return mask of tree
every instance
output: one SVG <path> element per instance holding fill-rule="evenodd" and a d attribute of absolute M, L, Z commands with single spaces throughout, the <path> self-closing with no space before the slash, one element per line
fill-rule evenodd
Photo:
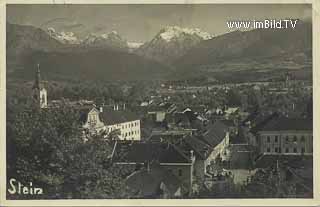
<path fill-rule="evenodd" d="M 97 136 L 93 137 L 86 142 L 81 139 L 81 132 L 79 122 L 79 115 L 76 109 L 65 107 L 41 110 L 30 105 L 26 106 L 8 105 L 7 111 L 11 113 L 7 117 L 7 171 L 8 179 L 14 178 L 20 182 L 27 184 L 32 181 L 35 185 L 43 188 L 44 194 L 40 196 L 31 198 L 117 198 L 127 198 L 132 196 L 125 186 L 124 179 L 128 172 L 124 169 L 109 162 L 108 157 L 110 155 L 112 148 L 103 136 Z M 23 198 L 30 199 L 30 196 L 26 197 L 22 195 L 12 195 L 8 194 L 9 198 L 19 199 Z"/>

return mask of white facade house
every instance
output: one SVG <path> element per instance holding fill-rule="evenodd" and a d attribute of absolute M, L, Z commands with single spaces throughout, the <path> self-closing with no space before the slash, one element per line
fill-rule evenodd
<path fill-rule="evenodd" d="M 106 128 L 108 133 L 111 133 L 112 131 L 119 130 L 118 138 L 121 140 L 141 140 L 140 121 L 141 120 L 131 120 L 133 121 L 128 121 L 111 125 L 107 125 Z"/>
<path fill-rule="evenodd" d="M 92 109 L 86 109 L 84 110 L 82 115 L 83 121 L 83 129 L 87 130 L 90 134 L 94 134 L 99 133 L 105 130 L 105 126 L 103 122 L 101 120 L 99 115 L 100 113 L 100 111 L 94 107 L 90 108 Z"/>
<path fill-rule="evenodd" d="M 106 110 L 104 111 L 101 107 L 99 110 L 95 107 L 90 107 L 92 108 L 87 108 L 83 110 L 81 120 L 82 118 L 83 128 L 84 129 L 91 134 L 93 134 L 105 132 L 107 137 L 110 133 L 114 132 L 118 139 L 123 140 L 134 140 L 136 141 L 141 140 L 140 119 L 131 112 L 127 111 L 111 110 Z"/>

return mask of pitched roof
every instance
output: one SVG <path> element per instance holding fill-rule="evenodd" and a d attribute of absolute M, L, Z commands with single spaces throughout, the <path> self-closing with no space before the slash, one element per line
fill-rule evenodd
<path fill-rule="evenodd" d="M 273 120 L 278 118 L 279 117 L 278 113 L 276 113 L 270 114 L 266 116 L 267 115 L 261 115 L 257 113 L 252 116 L 252 120 L 253 128 L 250 130 L 254 133 L 255 133 L 260 130 L 269 122 Z M 249 121 L 251 121 L 250 119 Z"/>
<path fill-rule="evenodd" d="M 164 143 L 142 142 L 134 142 L 129 145 L 125 143 L 119 144 L 117 145 L 116 152 L 124 151 L 124 156 L 120 158 L 114 158 L 118 162 L 135 162 L 140 163 L 144 162 L 157 161 L 161 163 L 189 163 L 191 162 L 188 156 L 185 155 L 178 147 L 171 144 Z"/>
<path fill-rule="evenodd" d="M 201 158 L 202 159 L 206 159 L 210 152 L 210 149 L 212 149 L 208 144 L 202 141 L 198 138 L 193 136 L 188 136 L 183 140 L 188 146 L 188 150 L 189 150 L 193 149 L 196 154 L 196 156 Z"/>
<path fill-rule="evenodd" d="M 135 114 L 133 112 L 127 111 L 121 111 L 107 110 L 102 111 L 99 115 L 101 119 L 106 125 L 110 125 L 127 122 L 130 121 L 139 120 L 139 117 Z"/>
<path fill-rule="evenodd" d="M 225 120 L 220 120 L 220 122 L 221 122 L 225 125 L 229 127 L 235 127 L 235 124 L 233 120 L 227 120 L 223 119 Z"/>
<path fill-rule="evenodd" d="M 182 130 L 153 130 L 149 138 L 149 140 L 155 142 L 155 141 L 159 142 L 163 140 L 174 140 L 182 138 L 187 135 L 191 134 L 193 132 L 190 130 L 180 129 Z"/>
<path fill-rule="evenodd" d="M 230 144 L 244 144 L 248 143 L 248 141 L 245 135 L 244 130 L 243 128 L 239 128 L 238 133 L 236 134 L 231 134 L 230 137 Z"/>
<path fill-rule="evenodd" d="M 218 120 L 211 125 L 210 124 L 208 130 L 203 134 L 202 139 L 212 147 L 214 147 L 220 143 L 225 137 L 227 130 L 228 132 L 228 127 L 221 122 L 221 121 Z"/>
<path fill-rule="evenodd" d="M 165 117 L 165 121 L 166 119 L 167 123 L 173 123 L 177 125 L 185 125 L 190 126 L 190 121 L 188 115 L 187 115 L 184 113 L 177 112 L 177 113 L 166 114 Z"/>
<path fill-rule="evenodd" d="M 304 130 L 311 131 L 313 127 L 311 119 L 295 118 L 288 118 L 282 117 L 280 118 L 274 119 L 270 121 L 262 127 L 259 131 L 279 131 L 298 130 Z"/>
<path fill-rule="evenodd" d="M 94 107 L 92 106 L 80 106 L 82 107 L 77 107 L 77 110 L 79 110 L 80 116 L 80 123 L 85 123 L 87 120 L 88 114 L 90 111 L 96 109 L 94 110 L 98 110 Z"/>
<path fill-rule="evenodd" d="M 151 167 L 149 171 L 145 169 L 141 169 L 141 170 L 135 172 L 129 176 L 128 176 L 126 180 L 126 184 L 131 188 L 140 192 L 141 192 L 142 196 L 145 197 L 155 197 L 159 196 L 160 192 L 160 183 L 164 183 L 167 188 L 172 196 L 175 194 L 181 185 L 181 183 L 172 173 L 165 169 L 159 166 L 155 167 Z"/>
<path fill-rule="evenodd" d="M 176 108 L 175 104 L 170 103 L 166 102 L 162 102 L 162 103 L 155 105 L 149 106 L 148 109 L 149 112 L 172 112 L 176 110 Z"/>

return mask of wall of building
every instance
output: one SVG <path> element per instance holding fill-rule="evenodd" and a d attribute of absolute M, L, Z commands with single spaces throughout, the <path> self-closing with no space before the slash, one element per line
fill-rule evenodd
<path fill-rule="evenodd" d="M 260 150 L 261 153 L 272 154 L 280 154 L 278 153 L 285 154 L 311 154 L 313 151 L 313 142 L 312 131 L 269 131 L 265 132 L 259 132 Z"/>
<path fill-rule="evenodd" d="M 252 154 L 253 152 L 248 150 L 249 146 L 248 148 L 249 145 L 245 144 L 232 144 L 230 145 L 229 146 L 230 153 L 231 155 L 229 160 L 230 162 L 230 166 L 228 166 L 232 169 L 249 169 L 251 166 L 251 162 Z"/>
<path fill-rule="evenodd" d="M 229 156 L 229 150 L 228 152 L 227 148 L 229 144 L 229 134 L 227 133 L 225 138 L 216 146 L 214 148 L 206 160 L 205 163 L 206 166 L 210 164 L 213 160 L 213 163 L 219 154 L 222 160 L 222 161 L 227 160 Z"/>
<path fill-rule="evenodd" d="M 40 103 L 40 108 L 47 108 L 47 90 L 44 88 L 43 87 L 40 91 L 40 101 L 39 99 Z"/>
<path fill-rule="evenodd" d="M 195 181 L 203 181 L 203 180 L 205 176 L 206 168 L 205 161 L 200 159 L 196 159 L 194 165 L 193 176 L 194 174 Z"/>
<path fill-rule="evenodd" d="M 100 111 L 92 109 L 88 114 L 86 123 L 83 126 L 84 129 L 88 129 L 91 133 L 98 133 L 104 130 L 104 123 L 100 120 L 99 116 L 99 112 Z"/>
<path fill-rule="evenodd" d="M 123 122 L 125 123 L 120 123 L 113 125 L 109 125 L 107 126 L 108 132 L 110 132 L 116 130 L 120 130 L 120 134 L 119 138 L 122 140 L 141 140 L 141 139 L 140 120 L 133 120 L 135 121 Z"/>

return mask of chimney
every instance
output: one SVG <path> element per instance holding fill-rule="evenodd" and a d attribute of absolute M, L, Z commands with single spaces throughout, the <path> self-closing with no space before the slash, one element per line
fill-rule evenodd
<path fill-rule="evenodd" d="M 116 110 L 116 106 L 114 104 L 113 106 L 113 110 L 115 111 Z"/>
<path fill-rule="evenodd" d="M 100 111 L 102 114 L 103 110 L 103 107 L 101 105 L 100 107 Z"/>
<path fill-rule="evenodd" d="M 119 105 L 117 103 L 116 108 L 117 112 L 119 109 Z"/>

